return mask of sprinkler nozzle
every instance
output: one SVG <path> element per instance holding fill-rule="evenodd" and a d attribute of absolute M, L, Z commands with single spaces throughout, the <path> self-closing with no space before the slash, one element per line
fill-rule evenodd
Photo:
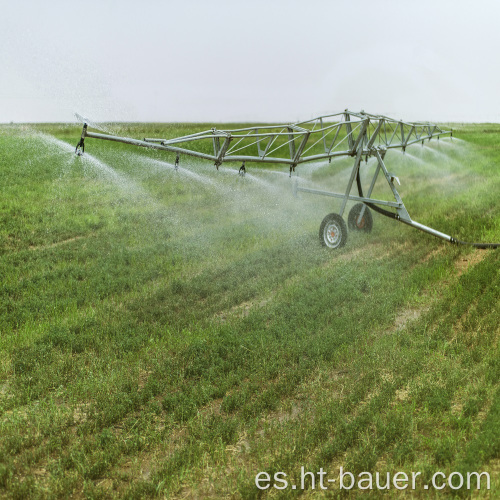
<path fill-rule="evenodd" d="M 178 152 L 176 158 L 174 168 L 177 171 L 178 170 L 180 157 L 179 153 Z"/>
<path fill-rule="evenodd" d="M 75 154 L 79 155 L 77 156 L 82 156 L 84 153 L 84 140 L 86 136 L 87 127 L 87 123 L 84 123 L 80 140 L 76 146 L 75 150 Z"/>
<path fill-rule="evenodd" d="M 245 163 L 244 161 L 239 169 L 239 175 L 241 176 L 245 176 L 246 172 Z"/>

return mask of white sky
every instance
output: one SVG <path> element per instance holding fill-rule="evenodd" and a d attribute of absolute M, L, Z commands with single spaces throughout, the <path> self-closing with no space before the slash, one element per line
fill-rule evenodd
<path fill-rule="evenodd" d="M 387 114 L 395 119 L 450 121 L 500 121 L 500 2 L 496 0 L 298 0 L 176 0 L 88 0 L 78 1 L 0 0 L 0 122 L 73 122 L 75 111 L 95 121 L 264 121 L 293 121 L 348 109 Z"/>

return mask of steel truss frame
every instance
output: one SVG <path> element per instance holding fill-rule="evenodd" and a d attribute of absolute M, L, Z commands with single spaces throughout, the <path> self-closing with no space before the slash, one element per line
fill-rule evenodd
<path fill-rule="evenodd" d="M 363 111 L 356 113 L 346 109 L 345 112 L 321 116 L 310 120 L 284 125 L 263 125 L 227 130 L 212 129 L 171 139 L 152 138 L 136 139 L 88 131 L 88 124 L 84 123 L 81 138 L 76 148 L 76 154 L 83 154 L 86 138 L 101 139 L 170 152 L 177 155 L 175 165 L 178 166 L 180 154 L 212 161 L 217 168 L 224 162 L 243 162 L 239 172 L 244 174 L 246 162 L 289 165 L 290 176 L 297 166 L 307 162 L 324 160 L 344 156 L 354 157 L 354 163 L 346 189 L 343 193 L 330 192 L 300 187 L 294 182 L 294 194 L 301 192 L 338 198 L 342 200 L 338 215 L 342 218 L 348 201 L 355 201 L 364 203 L 356 220 L 361 221 L 368 207 L 418 229 L 450 242 L 457 242 L 452 237 L 412 220 L 394 184 L 400 180 L 388 171 L 383 159 L 388 149 L 400 149 L 404 151 L 408 146 L 445 135 L 453 136 L 453 130 L 445 130 L 436 124 L 425 122 L 408 122 L 392 119 L 386 116 L 369 114 Z M 378 162 L 366 196 L 362 192 L 359 174 L 361 159 L 374 156 Z M 394 202 L 370 198 L 380 172 L 384 176 L 394 196 Z M 355 180 L 358 186 L 358 196 L 350 194 Z M 386 208 L 396 210 L 391 213 Z"/>

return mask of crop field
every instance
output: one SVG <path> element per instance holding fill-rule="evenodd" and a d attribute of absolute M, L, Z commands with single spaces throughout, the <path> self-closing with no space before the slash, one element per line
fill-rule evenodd
<path fill-rule="evenodd" d="M 455 246 L 374 213 L 372 234 L 350 232 L 346 246 L 334 252 L 321 246 L 317 235 L 322 218 L 340 207 L 340 201 L 303 193 L 293 198 L 287 167 L 264 168 L 247 164 L 247 176 L 237 175 L 238 165 L 224 165 L 217 171 L 212 164 L 183 157 L 176 172 L 173 155 L 87 138 L 83 157 L 74 155 L 81 125 L 0 126 L 0 498 L 258 498 L 386 496 L 498 498 L 500 462 L 500 250 L 480 250 L 467 246 Z M 389 150 L 385 164 L 402 180 L 399 190 L 412 219 L 464 241 L 500 242 L 500 125 L 454 125 L 454 137 L 409 147 L 406 154 Z M 420 472 L 415 489 L 399 490 L 391 482 L 389 490 L 339 489 L 339 467 L 358 477 L 362 472 L 389 474 Z M 353 158 L 297 166 L 298 182 L 327 190 L 345 186 Z M 208 128 L 192 124 L 115 124 L 113 130 L 132 137 L 173 137 Z M 480 491 L 446 485 L 439 491 L 431 487 L 434 472 L 489 472 L 490 491 L 483 477 Z M 301 471 L 326 471 L 338 480 L 323 490 L 309 474 L 301 487 Z M 254 480 L 261 471 L 270 475 L 269 489 L 259 490 Z M 360 170 L 365 180 L 377 165 L 372 158 Z M 380 198 L 390 194 L 380 180 L 373 195 Z M 286 474 L 288 487 L 272 480 L 278 471 Z"/>

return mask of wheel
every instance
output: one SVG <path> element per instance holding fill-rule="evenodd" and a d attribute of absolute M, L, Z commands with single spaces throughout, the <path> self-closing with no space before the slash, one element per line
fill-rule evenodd
<path fill-rule="evenodd" d="M 330 248 L 335 249 L 339 248 L 345 245 L 347 238 L 347 228 L 345 223 L 341 216 L 332 212 L 326 216 L 321 223 L 319 231 L 319 236 L 321 244 Z"/>
<path fill-rule="evenodd" d="M 348 224 L 349 230 L 360 231 L 367 232 L 367 233 L 371 232 L 373 225 L 373 220 L 371 212 L 369 208 L 362 203 L 357 203 L 359 204 L 354 205 L 350 211 L 348 217 Z M 358 220 L 361 212 L 364 207 L 364 213 L 360 220 Z"/>

